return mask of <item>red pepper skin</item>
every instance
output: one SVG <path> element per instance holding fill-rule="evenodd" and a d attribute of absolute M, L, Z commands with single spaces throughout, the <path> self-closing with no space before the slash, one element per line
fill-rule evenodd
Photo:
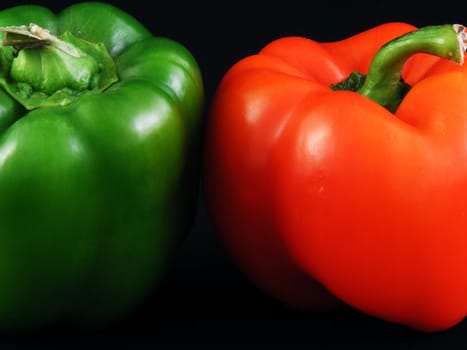
<path fill-rule="evenodd" d="M 203 188 L 208 211 L 216 231 L 239 268 L 258 286 L 286 303 L 303 308 L 329 307 L 342 301 L 370 315 L 425 331 L 436 331 L 449 328 L 464 319 L 467 308 L 467 99 L 467 70 L 452 62 L 424 54 L 414 55 L 405 65 L 402 78 L 413 87 L 394 114 L 365 97 L 351 91 L 332 91 L 329 86 L 344 80 L 353 70 L 365 74 L 374 55 L 384 43 L 416 28 L 406 23 L 386 23 L 338 42 L 322 43 L 299 37 L 285 37 L 272 42 L 258 54 L 241 59 L 226 72 L 215 94 L 207 126 Z"/>

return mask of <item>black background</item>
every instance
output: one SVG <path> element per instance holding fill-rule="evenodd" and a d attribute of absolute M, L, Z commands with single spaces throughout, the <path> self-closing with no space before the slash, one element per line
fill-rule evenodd
<path fill-rule="evenodd" d="M 443 332 L 429 334 L 416 331 L 362 314 L 349 308 L 319 313 L 292 310 L 254 287 L 232 263 L 217 238 L 211 225 L 200 193 L 198 210 L 194 225 L 155 296 L 123 321 L 110 328 L 96 331 L 80 331 L 59 327 L 45 329 L 20 336 L 0 335 L 0 348 L 90 348 L 107 346 L 143 349 L 166 347 L 180 343 L 188 350 L 196 345 L 217 344 L 216 348 L 240 348 L 247 344 L 263 345 L 268 348 L 274 344 L 286 349 L 296 344 L 312 349 L 347 348 L 353 345 L 374 349 L 467 349 L 467 321 Z M 332 41 L 339 40 L 384 22 L 403 21 L 419 26 L 434 24 L 467 22 L 467 4 L 453 1 L 415 2 L 390 0 L 370 3 L 329 1 L 301 1 L 290 0 L 276 1 L 178 1 L 164 0 L 152 2 L 130 1 L 109 1 L 136 17 L 157 36 L 165 36 L 180 42 L 190 50 L 198 61 L 203 75 L 206 94 L 206 110 L 208 110 L 216 86 L 227 69 L 240 58 L 255 53 L 269 42 L 282 36 L 297 35 L 313 38 L 318 41 Z M 48 6 L 56 12 L 77 1 L 37 1 L 32 3 Z M 27 3 L 26 1 L 1 1 L 0 9 Z"/>

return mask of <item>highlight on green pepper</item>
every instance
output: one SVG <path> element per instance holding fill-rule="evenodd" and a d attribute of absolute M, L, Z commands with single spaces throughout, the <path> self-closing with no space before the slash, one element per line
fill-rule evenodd
<path fill-rule="evenodd" d="M 0 150 L 0 330 L 27 329 L 57 322 L 86 325 L 105 324 L 121 319 L 152 294 L 169 265 L 173 253 L 191 226 L 198 189 L 198 164 L 204 91 L 199 66 L 188 49 L 171 39 L 154 36 L 140 21 L 114 6 L 97 1 L 73 4 L 56 14 L 46 7 L 35 5 L 16 6 L 0 11 Z"/>

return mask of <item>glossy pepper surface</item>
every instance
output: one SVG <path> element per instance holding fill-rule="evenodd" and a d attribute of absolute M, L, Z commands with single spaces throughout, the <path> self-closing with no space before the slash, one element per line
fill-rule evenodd
<path fill-rule="evenodd" d="M 59 321 L 106 324 L 124 316 L 151 294 L 169 263 L 172 252 L 190 227 L 197 190 L 197 161 L 203 97 L 203 86 L 199 68 L 193 56 L 184 46 L 168 38 L 156 37 L 130 14 L 105 3 L 91 2 L 72 5 L 57 14 L 44 7 L 32 5 L 13 7 L 0 11 L 1 42 L 0 59 L 0 329 L 27 328 Z"/>
<path fill-rule="evenodd" d="M 376 317 L 426 331 L 444 330 L 460 322 L 467 312 L 467 127 L 467 71 L 463 62 L 466 30 L 461 26 L 435 26 L 419 29 L 404 23 L 386 23 L 338 42 L 322 43 L 303 37 L 286 37 L 271 42 L 257 54 L 244 58 L 230 68 L 219 85 L 209 117 L 206 144 L 204 193 L 212 221 L 227 250 L 250 279 L 269 293 L 294 306 L 313 308 L 334 305 L 338 300 Z"/>

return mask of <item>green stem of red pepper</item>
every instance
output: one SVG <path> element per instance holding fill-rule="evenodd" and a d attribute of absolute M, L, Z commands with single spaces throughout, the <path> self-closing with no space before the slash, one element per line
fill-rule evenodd
<path fill-rule="evenodd" d="M 441 25 L 424 27 L 401 36 L 385 44 L 377 53 L 372 61 L 367 75 L 363 84 L 357 91 L 359 93 L 369 98 L 393 112 L 396 110 L 400 102 L 401 91 L 404 87 L 401 83 L 401 76 L 403 67 L 406 61 L 413 55 L 417 53 L 426 53 L 435 55 L 462 64 L 464 59 L 464 54 L 466 47 L 467 36 L 465 27 L 461 25 L 456 24 L 454 25 Z"/>

